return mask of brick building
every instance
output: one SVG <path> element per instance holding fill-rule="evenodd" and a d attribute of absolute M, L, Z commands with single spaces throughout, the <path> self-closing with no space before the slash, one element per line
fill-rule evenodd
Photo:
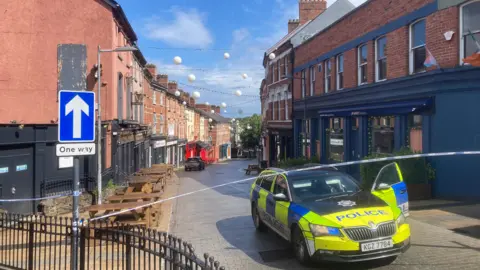
<path fill-rule="evenodd" d="M 356 160 L 372 153 L 391 153 L 405 146 L 417 151 L 428 152 L 445 152 L 477 149 L 480 127 L 476 119 L 480 112 L 477 102 L 480 98 L 480 69 L 462 65 L 462 59 L 479 49 L 471 37 L 473 35 L 480 39 L 480 1 L 418 0 L 403 1 L 371 0 L 351 11 L 323 29 L 294 46 L 294 76 L 304 78 L 293 82 L 295 155 L 300 156 L 306 154 L 302 145 L 302 132 L 318 145 L 310 150 L 317 152 L 322 162 L 338 162 Z M 480 186 L 478 182 L 469 180 L 475 175 L 473 164 L 479 163 L 480 157 L 452 157 L 435 160 L 434 165 L 437 173 L 434 185 L 434 195 L 444 197 L 479 197 L 474 191 Z M 429 67 L 426 58 L 430 55 L 436 59 L 438 66 Z"/>
<path fill-rule="evenodd" d="M 205 137 L 208 138 L 204 147 L 211 147 L 213 152 L 209 154 L 209 159 L 214 162 L 223 159 L 227 159 L 231 158 L 230 123 L 228 119 L 220 115 L 220 106 L 201 104 L 196 104 L 196 107 L 205 118 L 206 125 L 204 128 Z"/>

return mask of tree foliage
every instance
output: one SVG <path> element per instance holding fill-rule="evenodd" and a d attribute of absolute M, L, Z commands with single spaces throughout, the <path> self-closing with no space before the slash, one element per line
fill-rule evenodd
<path fill-rule="evenodd" d="M 256 114 L 252 115 L 252 116 L 239 119 L 239 124 L 241 128 L 240 139 L 242 143 L 243 148 L 253 148 L 259 145 L 261 134 L 261 116 Z M 247 129 L 250 125 L 251 129 Z"/>

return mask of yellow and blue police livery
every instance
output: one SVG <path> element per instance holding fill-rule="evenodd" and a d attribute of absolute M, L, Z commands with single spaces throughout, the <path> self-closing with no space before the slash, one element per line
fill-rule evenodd
<path fill-rule="evenodd" d="M 374 182 L 371 190 L 362 190 L 354 178 L 343 172 L 331 170 L 319 170 L 287 171 L 280 169 L 270 168 L 262 172 L 252 185 L 250 193 L 252 217 L 257 230 L 264 231 L 269 228 L 292 243 L 296 258 L 302 263 L 307 263 L 313 259 L 322 260 L 351 262 L 386 258 L 393 259 L 408 249 L 410 245 L 410 228 L 406 221 L 408 214 L 408 193 L 398 163 L 391 163 L 381 169 Z"/>

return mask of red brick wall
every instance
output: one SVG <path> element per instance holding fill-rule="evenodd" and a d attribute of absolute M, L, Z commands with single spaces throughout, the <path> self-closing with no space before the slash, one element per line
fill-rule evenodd
<path fill-rule="evenodd" d="M 387 34 L 387 79 L 391 79 L 400 77 L 407 76 L 409 72 L 409 26 L 405 26 Z"/>
<path fill-rule="evenodd" d="M 299 21 L 300 25 L 304 24 L 308 21 L 313 19 L 317 16 L 325 11 L 327 5 L 327 1 L 325 0 L 318 0 L 314 1 L 310 0 L 300 0 L 299 3 Z"/>
<path fill-rule="evenodd" d="M 456 7 L 450 7 L 450 8 L 439 11 L 426 18 L 426 35 L 427 33 L 426 41 L 427 47 L 435 58 L 437 59 L 438 63 L 441 67 L 453 67 L 459 63 L 459 48 L 458 35 L 460 34 L 459 30 L 459 9 Z M 455 33 L 451 41 L 447 41 L 443 34 L 452 29 Z"/>

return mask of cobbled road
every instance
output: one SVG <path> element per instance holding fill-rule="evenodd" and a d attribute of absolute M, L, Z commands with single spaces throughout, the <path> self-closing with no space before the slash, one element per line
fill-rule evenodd
<path fill-rule="evenodd" d="M 193 244 L 198 256 L 206 252 L 213 256 L 227 269 L 403 269 L 479 269 L 480 261 L 480 240 L 455 233 L 446 229 L 409 218 L 412 229 L 412 247 L 388 266 L 375 263 L 335 264 L 317 264 L 309 268 L 305 268 L 297 263 L 290 252 L 288 243 L 271 232 L 265 233 L 257 233 L 252 222 L 248 200 L 249 190 L 252 180 L 241 183 L 233 184 L 192 194 L 175 200 L 169 232 Z M 179 172 L 179 194 L 185 193 L 254 176 L 245 176 L 243 168 L 256 161 L 234 160 L 209 166 L 203 171 Z"/>

